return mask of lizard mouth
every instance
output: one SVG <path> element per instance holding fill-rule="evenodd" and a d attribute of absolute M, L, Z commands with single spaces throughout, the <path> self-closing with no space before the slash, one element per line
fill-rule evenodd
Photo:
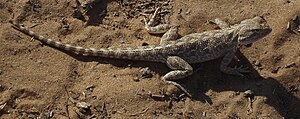
<path fill-rule="evenodd" d="M 247 47 L 248 46 L 252 46 L 250 45 L 257 41 L 263 38 L 269 34 L 270 32 L 271 34 L 272 29 L 270 28 L 265 28 L 267 29 L 262 29 L 259 34 L 260 35 L 256 34 L 252 34 L 252 37 L 248 38 L 249 39 L 243 40 L 241 41 L 240 44 L 245 45 Z"/>

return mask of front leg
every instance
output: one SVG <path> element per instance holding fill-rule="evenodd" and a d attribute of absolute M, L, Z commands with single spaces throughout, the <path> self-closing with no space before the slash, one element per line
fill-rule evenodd
<path fill-rule="evenodd" d="M 177 56 L 168 56 L 166 64 L 167 62 L 168 67 L 170 67 L 173 71 L 168 72 L 168 73 L 161 78 L 167 83 L 172 84 L 176 86 L 186 93 L 190 98 L 192 96 L 187 92 L 185 88 L 184 88 L 179 84 L 175 82 L 174 81 L 174 80 L 178 80 L 186 77 L 192 74 L 193 73 L 193 69 L 186 61 L 181 58 Z"/>
<path fill-rule="evenodd" d="M 235 50 L 228 53 L 224 56 L 222 62 L 221 60 L 220 70 L 224 73 L 234 75 L 240 76 L 244 76 L 241 72 L 245 73 L 250 71 L 246 68 L 243 68 L 243 66 L 239 67 L 234 66 L 236 67 L 233 68 L 229 67 L 228 66 L 232 60 L 235 55 L 235 51 Z"/>

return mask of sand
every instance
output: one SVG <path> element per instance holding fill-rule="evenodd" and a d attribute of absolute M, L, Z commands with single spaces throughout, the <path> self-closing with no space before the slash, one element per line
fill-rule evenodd
<path fill-rule="evenodd" d="M 75 118 L 158 118 L 162 119 L 169 118 L 228 118 L 233 119 L 242 118 L 300 118 L 300 95 L 299 91 L 300 85 L 300 40 L 298 24 L 294 17 L 300 14 L 300 0 L 216 0 L 174 0 L 169 3 L 165 0 L 154 2 L 139 0 L 103 0 L 95 5 L 88 13 L 90 17 L 88 23 L 73 17 L 75 0 L 30 0 L 16 1 L 0 0 L 0 79 L 1 89 L 0 103 L 3 108 L 0 113 L 1 118 L 55 118 L 60 119 Z M 219 70 L 220 59 L 193 65 L 197 72 L 179 82 L 191 92 L 193 98 L 182 97 L 176 98 L 177 96 L 160 100 L 155 99 L 148 94 L 163 94 L 168 85 L 159 78 L 171 70 L 164 64 L 148 62 L 127 61 L 104 58 L 79 56 L 44 45 L 37 41 L 32 41 L 30 37 L 13 29 L 9 22 L 10 18 L 20 22 L 33 31 L 48 38 L 78 46 L 99 48 L 114 47 L 130 47 L 141 46 L 147 44 L 158 45 L 161 35 L 150 35 L 144 29 L 143 17 L 140 13 L 145 13 L 147 17 L 153 13 L 153 9 L 159 5 L 171 12 L 165 12 L 160 16 L 169 16 L 172 24 L 180 25 L 179 32 L 181 36 L 191 33 L 200 32 L 217 29 L 217 26 L 206 22 L 219 17 L 231 24 L 238 23 L 242 20 L 256 16 L 264 16 L 273 31 L 266 37 L 249 46 L 241 46 L 236 58 L 230 66 L 243 65 L 251 68 L 251 73 L 245 74 L 245 77 L 238 77 L 225 74 Z M 154 77 L 148 78 L 141 78 L 139 70 L 148 66 Z M 70 99 L 90 104 L 89 110 L 79 109 Z M 243 96 L 246 90 L 252 90 L 254 95 L 249 99 Z M 291 27 L 286 29 L 290 21 Z"/>

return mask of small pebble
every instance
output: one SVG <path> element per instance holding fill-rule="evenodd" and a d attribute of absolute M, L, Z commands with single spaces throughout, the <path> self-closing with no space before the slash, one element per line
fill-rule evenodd
<path fill-rule="evenodd" d="M 244 97 L 250 97 L 254 96 L 254 92 L 252 90 L 248 90 L 244 92 Z"/>
<path fill-rule="evenodd" d="M 75 105 L 79 108 L 87 109 L 91 107 L 91 105 L 85 102 L 79 102 Z"/>
<path fill-rule="evenodd" d="M 297 15 L 295 15 L 292 20 L 294 20 L 292 21 L 296 23 L 300 22 L 300 17 Z"/>
<path fill-rule="evenodd" d="M 119 15 L 119 13 L 118 12 L 115 12 L 114 11 L 113 16 L 118 17 Z"/>
<path fill-rule="evenodd" d="M 53 116 L 53 111 L 49 111 L 51 112 L 46 112 L 45 114 L 45 118 L 48 119 L 52 118 Z"/>
<path fill-rule="evenodd" d="M 255 66 L 260 67 L 261 67 L 261 65 L 259 61 L 260 60 L 256 60 L 254 63 Z"/>
<path fill-rule="evenodd" d="M 190 14 L 191 13 L 191 9 L 189 9 L 184 13 L 186 14 Z"/>
<path fill-rule="evenodd" d="M 127 67 L 132 68 L 132 64 L 131 63 L 127 65 Z"/>
<path fill-rule="evenodd" d="M 267 102 L 268 101 L 268 97 L 263 97 L 263 102 Z"/>
<path fill-rule="evenodd" d="M 138 82 L 140 81 L 138 77 L 136 75 L 133 79 L 133 81 Z"/>
<path fill-rule="evenodd" d="M 182 10 L 183 9 L 179 9 L 178 12 L 178 14 L 181 14 Z"/>
<path fill-rule="evenodd" d="M 88 90 L 92 90 L 95 86 L 93 84 L 86 86 L 86 88 L 84 89 Z"/>
<path fill-rule="evenodd" d="M 202 114 L 203 117 L 206 117 L 206 113 L 205 110 Z"/>
<path fill-rule="evenodd" d="M 38 65 L 39 64 L 42 64 L 42 61 L 41 60 L 37 60 Z"/>
<path fill-rule="evenodd" d="M 140 71 L 140 72 L 142 76 L 142 77 L 147 78 L 151 78 L 153 76 L 149 68 L 150 67 L 145 67 L 147 68 L 142 68 Z"/>
<path fill-rule="evenodd" d="M 296 64 L 297 63 L 294 62 L 290 63 L 284 66 L 286 68 L 290 68 L 296 66 Z"/>
<path fill-rule="evenodd" d="M 96 100 L 97 98 L 97 96 L 92 96 L 92 99 Z"/>

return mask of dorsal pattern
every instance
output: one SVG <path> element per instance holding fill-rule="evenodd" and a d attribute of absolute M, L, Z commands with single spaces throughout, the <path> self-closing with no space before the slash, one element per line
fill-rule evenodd
<path fill-rule="evenodd" d="M 79 47 L 48 39 L 31 31 L 20 25 L 12 22 L 14 28 L 50 46 L 72 52 L 78 54 L 92 56 L 97 56 L 109 58 L 139 60 L 166 63 L 172 70 L 163 76 L 162 79 L 166 82 L 175 85 L 185 92 L 188 96 L 192 97 L 182 86 L 173 81 L 187 77 L 193 73 L 193 67 L 189 64 L 194 63 L 199 63 L 215 59 L 223 56 L 220 67 L 221 71 L 227 74 L 242 76 L 249 70 L 242 67 L 235 67 L 233 68 L 228 66 L 235 55 L 239 43 L 243 45 L 252 43 L 268 35 L 272 30 L 267 24 L 266 20 L 262 17 L 256 17 L 244 20 L 239 24 L 232 26 L 229 25 L 225 22 L 217 19 L 215 22 L 221 29 L 217 30 L 208 31 L 200 33 L 193 33 L 177 39 L 177 27 L 173 27 L 173 25 L 167 24 L 155 26 L 153 24 L 154 18 L 158 12 L 158 8 L 148 23 L 145 19 L 145 28 L 150 33 L 158 33 L 165 32 L 161 40 L 160 45 L 154 46 L 149 46 L 133 48 L 101 48 L 99 49 Z"/>

